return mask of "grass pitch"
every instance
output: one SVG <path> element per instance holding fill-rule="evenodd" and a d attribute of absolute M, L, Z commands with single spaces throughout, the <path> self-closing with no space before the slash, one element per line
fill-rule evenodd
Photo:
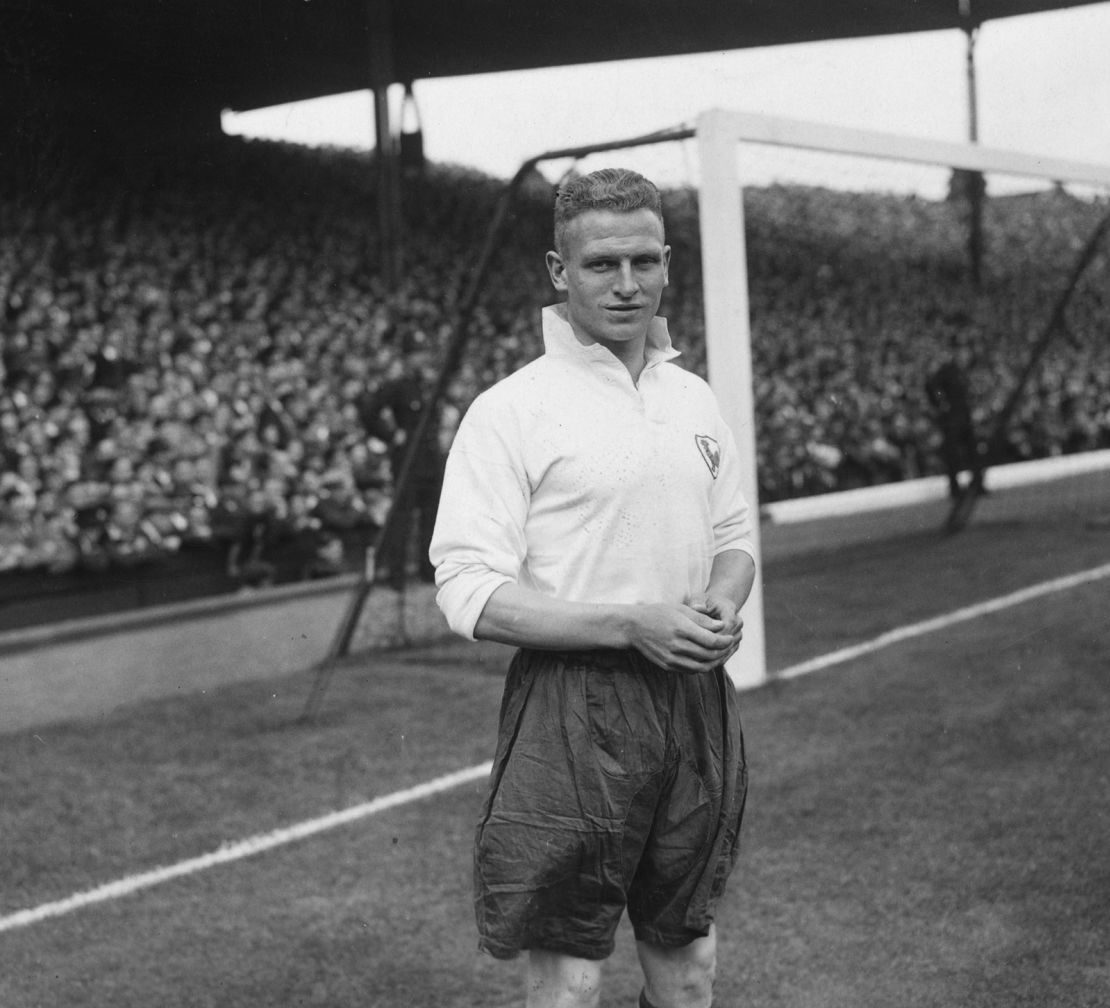
<path fill-rule="evenodd" d="M 741 696 L 753 784 L 741 860 L 722 909 L 718 1004 L 790 1008 L 1104 1006 L 1110 983 L 1110 866 L 1103 849 L 1110 827 L 1109 583 L 1103 580 L 897 645 L 822 674 L 773 684 Z M 491 755 L 505 649 L 461 643 L 356 661 L 337 676 L 322 721 L 310 729 L 293 724 L 308 689 L 307 675 L 130 707 L 97 722 L 55 725 L 1 738 L 0 916 L 482 762 Z M 12 1008 L 326 1005 L 335 1008 L 487 1008 L 521 1004 L 520 967 L 476 955 L 470 904 L 470 842 L 483 785 L 473 784 L 250 858 L 0 934 L 0 1004 Z M 931 531 L 770 560 L 765 577 L 771 667 L 779 668 L 895 627 L 1110 560 L 1110 533 L 1093 530 L 1057 499 L 1007 515 L 988 512 L 965 534 L 946 539 Z M 639 984 L 630 932 L 624 927 L 608 971 L 604 1008 L 634 1004 Z"/>

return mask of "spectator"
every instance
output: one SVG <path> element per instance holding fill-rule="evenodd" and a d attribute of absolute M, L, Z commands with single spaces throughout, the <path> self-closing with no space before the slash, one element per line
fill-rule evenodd
<path fill-rule="evenodd" d="M 957 344 L 952 355 L 947 358 L 926 378 L 925 389 L 933 414 L 942 436 L 942 453 L 951 499 L 957 499 L 964 491 L 959 478 L 961 471 L 971 471 L 970 486 L 977 491 L 983 490 L 983 468 L 979 445 L 974 426 L 967 382 L 965 376 L 969 358 L 963 347 Z"/>
<path fill-rule="evenodd" d="M 426 583 L 434 583 L 434 569 L 427 558 L 443 479 L 445 455 L 440 439 L 440 419 L 433 414 L 425 426 L 408 474 L 407 488 L 397 502 L 397 512 L 389 539 L 384 544 L 378 561 L 395 587 L 401 588 L 407 575 L 408 561 L 416 551 L 418 576 Z M 421 349 L 396 362 L 381 387 L 363 397 L 358 404 L 359 414 L 367 433 L 390 445 L 390 464 L 392 480 L 396 486 L 436 378 L 436 374 L 430 352 Z"/>

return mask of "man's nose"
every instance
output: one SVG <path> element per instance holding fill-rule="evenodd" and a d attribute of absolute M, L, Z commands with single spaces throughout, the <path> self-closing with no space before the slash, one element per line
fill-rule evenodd
<path fill-rule="evenodd" d="M 623 262 L 620 265 L 615 281 L 615 288 L 618 293 L 626 297 L 632 297 L 638 290 L 638 283 L 635 277 L 631 262 Z"/>

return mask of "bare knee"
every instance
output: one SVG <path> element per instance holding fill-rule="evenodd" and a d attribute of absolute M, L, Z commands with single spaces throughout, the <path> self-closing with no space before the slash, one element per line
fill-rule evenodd
<path fill-rule="evenodd" d="M 708 1008 L 711 1004 L 716 965 L 716 935 L 711 931 L 710 935 L 678 948 L 664 948 L 641 942 L 638 947 L 645 978 L 646 994 L 653 1008 Z"/>
<path fill-rule="evenodd" d="M 596 1008 L 600 997 L 602 963 L 533 949 L 529 954 L 527 1002 L 527 1008 Z"/>

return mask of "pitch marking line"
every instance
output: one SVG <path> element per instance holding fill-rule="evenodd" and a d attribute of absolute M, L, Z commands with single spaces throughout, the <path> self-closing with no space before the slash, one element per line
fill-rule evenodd
<path fill-rule="evenodd" d="M 164 882 L 257 854 L 405 804 L 411 803 L 475 780 L 488 777 L 493 764 L 486 762 L 336 812 L 222 846 L 210 853 L 114 881 L 58 901 L 47 903 L 0 918 L 0 932 L 29 925 L 101 902 L 115 899 Z"/>
<path fill-rule="evenodd" d="M 824 669 L 862 656 L 900 642 L 990 614 L 1047 595 L 1063 591 L 1110 576 L 1110 563 L 1095 568 L 1043 582 L 1015 592 L 956 610 L 941 616 L 901 627 L 878 636 L 868 641 L 819 656 L 772 674 L 771 678 L 793 678 Z"/>
<path fill-rule="evenodd" d="M 60 900 L 44 904 L 0 918 L 0 932 L 27 926 L 98 903 L 116 899 L 155 885 L 266 851 L 399 806 L 404 805 L 488 776 L 492 767 L 491 762 L 485 762 L 352 807 L 223 846 L 210 853 L 114 881 Z M 1038 598 L 1110 576 L 1110 563 L 1083 572 L 1059 578 L 883 634 L 867 642 L 839 650 L 787 668 L 774 674 L 774 678 L 792 678 L 831 667 L 894 644 Z"/>

